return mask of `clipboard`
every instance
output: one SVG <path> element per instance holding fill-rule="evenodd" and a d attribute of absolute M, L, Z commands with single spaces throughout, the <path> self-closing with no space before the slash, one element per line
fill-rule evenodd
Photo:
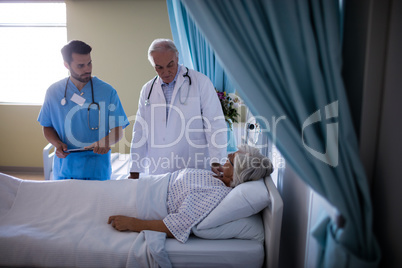
<path fill-rule="evenodd" d="M 63 152 L 70 153 L 74 153 L 81 152 L 92 151 L 92 149 L 79 148 L 75 149 L 70 149 Z"/>

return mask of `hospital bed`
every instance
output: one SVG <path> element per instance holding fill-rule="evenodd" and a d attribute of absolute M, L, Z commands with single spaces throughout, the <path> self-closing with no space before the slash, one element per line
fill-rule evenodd
<path fill-rule="evenodd" d="M 166 251 L 173 267 L 278 267 L 279 248 L 282 218 L 283 202 L 270 176 L 259 180 L 264 184 L 269 195 L 269 204 L 257 214 L 231 222 L 234 224 L 238 221 L 259 218 L 262 226 L 237 227 L 237 225 L 221 225 L 228 226 L 226 231 L 219 227 L 207 229 L 210 233 L 194 229 L 195 235 L 191 235 L 188 241 L 183 244 L 172 238 L 167 238 L 164 245 Z M 110 235 L 97 242 L 94 237 L 79 237 L 78 241 L 74 241 L 74 226 L 69 230 L 62 230 L 71 234 L 68 238 L 64 237 L 59 239 L 66 239 L 64 243 L 54 245 L 50 244 L 51 238 L 38 240 L 39 234 L 33 234 L 34 238 L 25 237 L 31 230 L 5 230 L 11 226 L 6 225 L 9 208 L 0 207 L 0 266 L 8 267 L 11 263 L 17 266 L 30 266 L 34 263 L 38 266 L 72 266 L 62 258 L 69 259 L 76 258 L 73 266 L 80 267 L 108 267 L 113 258 L 113 267 L 128 267 L 130 257 L 129 253 L 133 250 L 134 244 L 128 237 L 134 234 L 121 233 L 109 228 Z M 128 188 L 125 184 L 133 184 L 135 180 L 121 180 L 128 175 L 127 163 L 130 158 L 116 154 L 114 158 L 114 177 L 117 182 L 73 182 L 80 185 L 79 189 L 85 195 L 103 183 L 108 183 L 110 194 L 115 193 L 117 202 L 124 198 L 124 203 L 117 206 L 124 206 L 133 195 L 129 193 L 125 197 L 124 192 Z M 36 185 L 43 182 L 30 182 L 18 180 L 13 180 L 6 185 L 0 185 L 0 194 L 2 198 L 9 196 L 10 201 L 2 202 L 3 206 L 8 204 L 14 209 L 22 195 L 23 191 L 14 184 L 26 185 L 30 183 Z M 76 251 L 77 256 L 69 256 L 50 257 L 46 252 L 54 250 L 57 254 L 62 251 L 65 244 L 72 244 L 73 248 L 85 247 L 85 252 Z M 248 232 L 248 235 L 240 234 L 226 239 L 220 238 L 221 235 L 238 229 L 242 232 Z M 96 210 L 87 201 L 86 204 L 78 204 L 77 210 L 89 211 Z M 10 231 L 20 240 L 22 235 L 23 246 L 10 239 Z M 23 262 L 16 261 L 26 255 L 23 251 L 36 253 Z M 55 202 L 60 201 L 62 193 L 47 191 L 51 194 L 57 195 Z M 117 240 L 102 245 L 103 241 L 110 239 L 111 235 Z M 229 196 L 229 195 L 211 212 L 208 217 L 212 215 Z M 260 227 L 262 239 L 254 234 Z M 42 230 L 43 238 L 51 235 Z M 86 240 L 90 241 L 90 246 L 84 246 Z M 113 191 L 113 187 L 123 187 L 119 190 Z M 17 249 L 13 252 L 11 248 L 13 243 Z M 55 263 L 49 262 L 52 258 L 59 262 Z M 23 223 L 24 228 L 29 228 L 29 224 Z M 103 226 L 94 228 L 106 228 L 111 226 Z M 237 214 L 237 212 L 228 211 L 228 213 Z M 0 177 L 0 182 L 7 182 Z M 46 249 L 47 242 L 51 248 Z M 252 185 L 248 182 L 241 185 Z M 46 158 L 51 159 L 48 152 Z M 3 178 L 8 175 L 0 174 Z M 79 202 L 79 200 L 74 200 L 70 202 Z M 148 263 L 144 266 L 153 266 Z M 90 187 L 86 192 L 85 187 Z M 32 189 L 28 192 L 32 195 Z M 76 225 L 72 221 L 71 226 Z M 48 174 L 52 174 L 50 169 Z M 46 201 L 46 197 L 42 198 Z"/>

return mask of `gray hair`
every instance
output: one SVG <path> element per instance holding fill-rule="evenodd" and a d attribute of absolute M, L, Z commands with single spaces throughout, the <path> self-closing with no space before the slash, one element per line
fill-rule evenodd
<path fill-rule="evenodd" d="M 254 180 L 258 180 L 269 175 L 273 172 L 273 167 L 270 159 L 261 154 L 257 148 L 244 144 L 245 145 L 240 145 L 234 159 L 234 164 L 233 179 L 231 183 L 231 187 L 235 187 L 240 184 L 244 182 Z"/>
<path fill-rule="evenodd" d="M 155 64 L 151 55 L 153 52 L 158 51 L 171 51 L 175 52 L 177 57 L 179 56 L 179 53 L 173 41 L 169 39 L 155 39 L 151 44 L 148 50 L 148 59 L 153 67 Z"/>

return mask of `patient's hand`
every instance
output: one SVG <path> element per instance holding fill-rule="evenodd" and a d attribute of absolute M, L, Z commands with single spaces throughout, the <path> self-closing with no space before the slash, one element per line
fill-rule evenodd
<path fill-rule="evenodd" d="M 111 224 L 113 228 L 114 228 L 119 231 L 135 231 L 134 227 L 135 225 L 135 218 L 125 216 L 117 215 L 115 216 L 110 216 L 108 220 L 108 224 Z"/>
<path fill-rule="evenodd" d="M 214 177 L 221 177 L 223 174 L 223 169 L 221 164 L 217 163 L 212 163 L 211 166 L 211 171 L 215 173 L 217 175 Z"/>

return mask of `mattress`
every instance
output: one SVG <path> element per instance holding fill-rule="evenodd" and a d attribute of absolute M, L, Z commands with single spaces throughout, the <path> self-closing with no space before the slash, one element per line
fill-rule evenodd
<path fill-rule="evenodd" d="M 174 239 L 167 239 L 166 241 L 165 248 L 168 253 L 171 262 L 174 267 L 245 267 L 249 268 L 256 267 L 262 267 L 264 260 L 264 247 L 261 242 L 254 240 L 231 239 L 225 240 L 208 240 L 193 236 L 184 244 L 183 244 Z"/>

